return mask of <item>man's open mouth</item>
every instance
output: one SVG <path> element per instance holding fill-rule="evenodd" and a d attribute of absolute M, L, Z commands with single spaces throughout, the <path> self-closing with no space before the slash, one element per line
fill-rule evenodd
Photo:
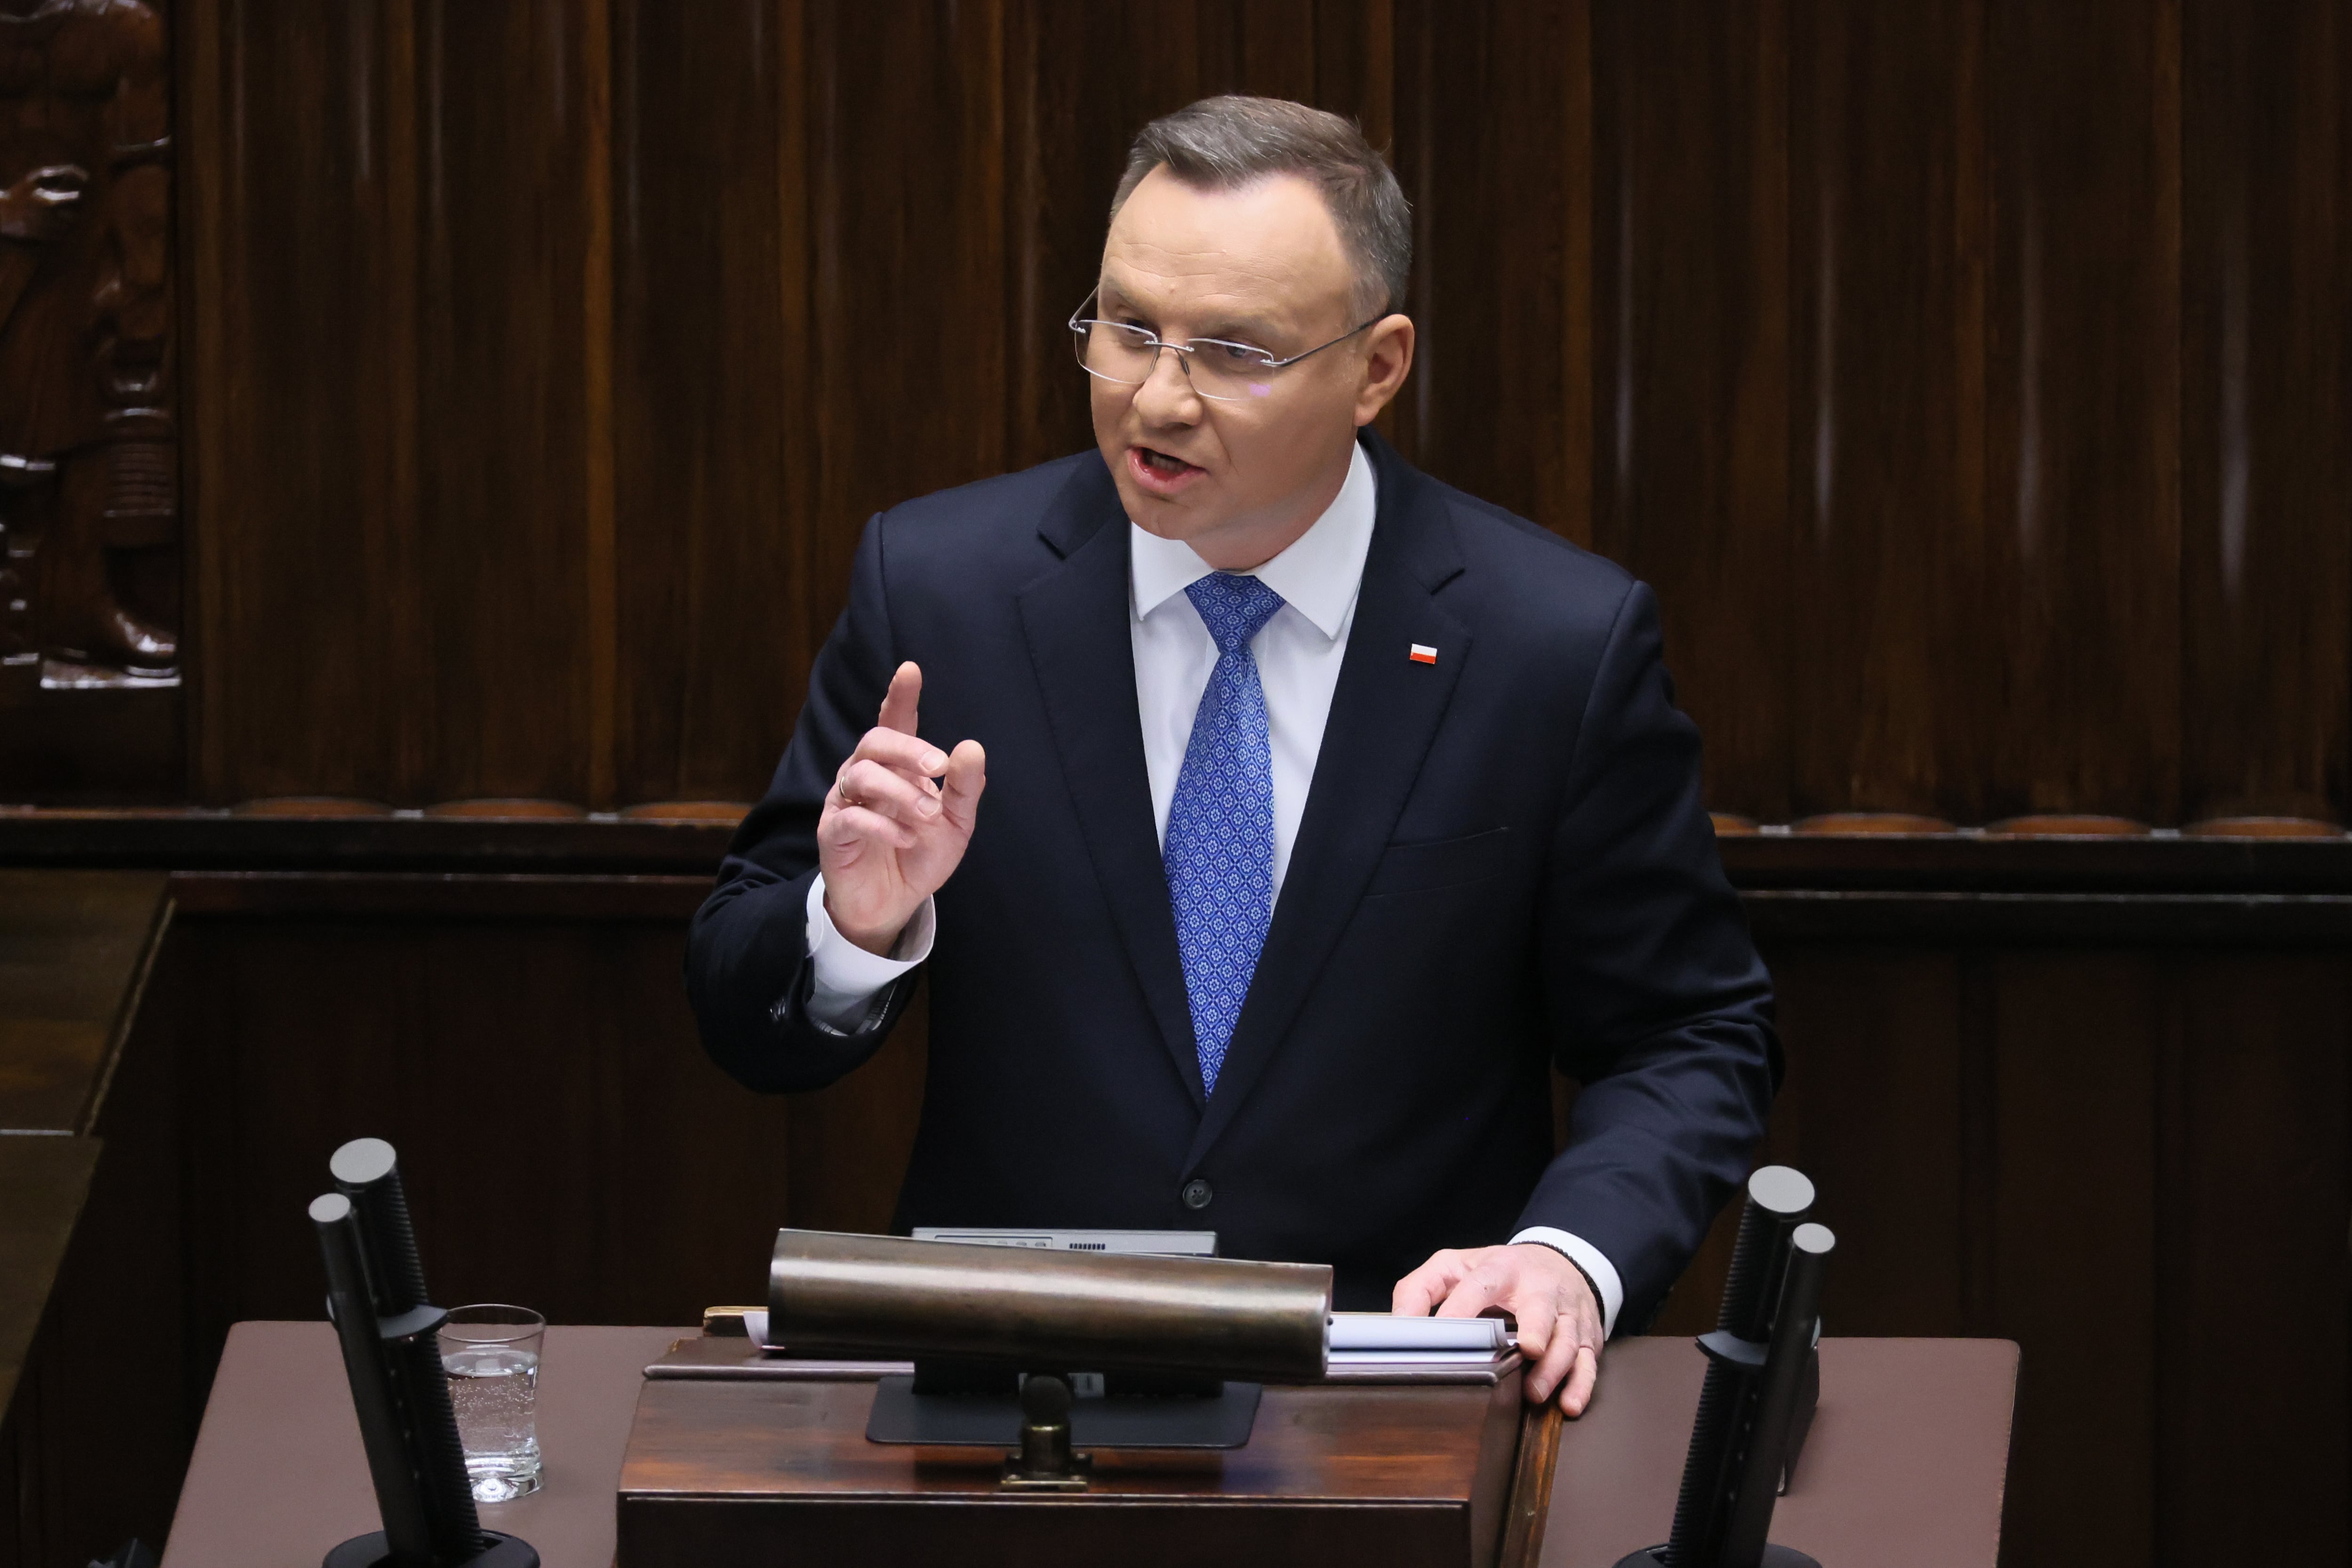
<path fill-rule="evenodd" d="M 1192 470 L 1194 466 L 1174 456 L 1146 447 L 1138 447 L 1138 451 L 1144 464 L 1156 473 L 1168 477 L 1174 477 Z"/>

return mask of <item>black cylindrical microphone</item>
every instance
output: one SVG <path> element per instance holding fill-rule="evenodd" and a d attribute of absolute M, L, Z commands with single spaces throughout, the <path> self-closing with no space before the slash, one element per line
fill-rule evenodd
<path fill-rule="evenodd" d="M 1742 1450 L 1740 1434 L 1754 1391 L 1754 1377 L 1712 1360 L 1706 1369 L 1664 1559 L 1670 1568 L 1712 1568 L 1723 1537 L 1731 1465 Z M 1780 1275 L 1790 1233 L 1803 1222 L 1816 1198 L 1812 1182 L 1791 1167 L 1769 1164 L 1752 1173 L 1718 1320 L 1718 1331 L 1752 1342 L 1763 1339 L 1780 1290 Z"/>
<path fill-rule="evenodd" d="M 415 1479 L 415 1493 L 431 1542 L 429 1563 L 462 1563 L 480 1552 L 484 1543 L 436 1336 L 446 1314 L 430 1305 L 394 1147 L 382 1139 L 363 1138 L 346 1142 L 331 1154 L 329 1166 L 341 1195 L 347 1198 L 373 1300 L 374 1333 L 404 1446 L 404 1461 Z"/>
<path fill-rule="evenodd" d="M 403 1392 L 416 1445 L 416 1458 L 423 1470 L 424 1495 L 437 1564 L 467 1563 L 487 1545 L 474 1500 L 462 1443 L 440 1354 L 437 1331 L 446 1315 L 428 1308 L 412 1316 L 430 1324 L 407 1336 L 387 1337 L 386 1349 L 395 1384 Z"/>
<path fill-rule="evenodd" d="M 435 1542 L 422 1481 L 404 1444 L 389 1366 L 367 1282 L 362 1243 L 351 1200 L 340 1193 L 320 1195 L 309 1205 L 326 1264 L 329 1311 L 339 1338 L 390 1556 L 398 1563 L 430 1563 L 434 1561 Z"/>
<path fill-rule="evenodd" d="M 1798 1388 L 1813 1349 L 1825 1261 L 1836 1244 L 1834 1235 L 1824 1226 L 1805 1223 L 1795 1227 L 1789 1247 L 1783 1284 L 1770 1328 L 1769 1348 L 1758 1387 L 1755 1419 L 1745 1451 L 1719 1561 L 1723 1568 L 1757 1568 L 1762 1563 L 1787 1446 L 1798 1402 Z"/>
<path fill-rule="evenodd" d="M 338 1188 L 360 1213 L 362 1237 L 365 1237 L 369 1279 L 377 1317 L 396 1318 L 428 1301 L 414 1233 L 393 1146 L 382 1139 L 363 1138 L 345 1142 L 331 1155 L 329 1167 Z"/>
<path fill-rule="evenodd" d="M 1717 1328 L 1751 1341 L 1761 1341 L 1767 1333 L 1780 1293 L 1780 1270 L 1785 1267 L 1787 1237 L 1811 1215 L 1816 1195 L 1812 1182 L 1797 1170 L 1781 1164 L 1759 1168 L 1748 1179 L 1747 1201 Z"/>

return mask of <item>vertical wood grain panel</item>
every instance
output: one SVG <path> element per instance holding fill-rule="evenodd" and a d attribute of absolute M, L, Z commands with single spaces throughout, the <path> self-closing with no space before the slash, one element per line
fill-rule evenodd
<path fill-rule="evenodd" d="M 2352 755 L 2352 258 L 2345 236 L 2352 158 L 2343 105 L 2352 28 L 2342 5 L 2242 5 L 2195 0 L 2184 8 L 2184 155 L 2185 378 L 2183 405 L 2184 816 L 2275 814 L 2344 819 Z"/>
<path fill-rule="evenodd" d="M 579 305 L 583 340 L 584 598 L 586 623 L 587 804 L 594 810 L 612 810 L 618 802 L 618 605 L 614 390 L 611 44 L 609 7 L 594 5 L 583 12 L 579 94 L 583 146 L 580 166 L 585 249 Z"/>
<path fill-rule="evenodd" d="M 414 518 L 421 499 L 424 453 L 430 440 L 421 409 L 423 258 L 414 237 L 421 217 L 419 54 L 415 6 L 403 4 L 387 9 L 383 73 L 384 200 L 373 238 L 383 257 L 385 309 L 362 312 L 367 342 L 385 380 L 376 401 L 386 440 L 362 444 L 373 460 L 375 490 L 362 499 L 368 553 L 362 563 L 383 603 L 383 663 L 394 684 L 387 689 L 391 765 L 383 788 L 334 775 L 293 787 L 389 800 L 415 800 L 421 789 L 432 721 L 426 703 L 414 699 L 431 678 L 425 648 L 429 611 L 417 584 L 420 551 Z M 215 798 L 231 800 L 278 793 L 274 780 L 266 787 L 250 781 Z"/>
<path fill-rule="evenodd" d="M 394 798 L 541 792 L 593 802 L 750 791 L 773 759 L 862 516 L 876 504 L 1084 445 L 1082 389 L 1061 373 L 1058 321 L 1085 283 L 1123 141 L 1146 118 L 1216 89 L 1302 92 L 1391 142 L 1421 215 L 1423 365 L 1389 427 L 1436 470 L 1616 555 L 1659 586 L 1683 694 L 1707 734 L 1714 805 L 1769 818 L 1847 807 L 1914 808 L 1975 821 L 2028 809 L 2108 810 L 2158 822 L 2251 810 L 2344 816 L 2352 763 L 2352 473 L 2345 235 L 2347 24 L 2332 6 L 1944 0 L 1907 8 L 1800 0 L 1743 7 L 1167 0 L 1134 8 L 1001 5 L 644 6 L 588 7 L 375 4 L 329 11 L 192 0 L 173 35 L 181 136 L 194 779 L 205 800 L 314 791 Z M 929 268 L 957 323 L 953 363 L 910 333 L 856 335 Z"/>
<path fill-rule="evenodd" d="M 1213 94 L 1244 91 L 1246 61 L 1243 14 L 1249 0 L 1148 0 L 1146 5 L 1123 8 L 1125 35 L 1118 59 L 1134 65 L 1132 90 L 1148 110 L 1129 128 L 1129 134 L 1149 118 Z"/>
<path fill-rule="evenodd" d="M 1569 431 L 1561 419 L 1582 368 L 1561 352 L 1570 334 L 1571 251 L 1589 256 L 1585 215 L 1570 200 L 1591 155 L 1591 98 L 1559 87 L 1575 79 L 1589 47 L 1583 6 L 1538 9 L 1489 4 L 1450 7 L 1426 36 L 1428 50 L 1416 68 L 1427 75 L 1411 113 L 1433 116 L 1433 125 L 1409 128 L 1401 138 L 1423 250 L 1411 308 L 1420 328 L 1412 398 L 1425 413 L 1414 433 L 1416 459 L 1439 477 L 1581 542 L 1591 540 L 1589 431 Z M 1484 102 L 1490 112 L 1461 116 L 1452 105 Z"/>
<path fill-rule="evenodd" d="M 227 243 L 231 174 L 238 163 L 226 132 L 233 93 L 229 47 L 217 3 L 186 0 L 175 16 L 198 24 L 194 37 L 174 37 L 172 64 L 177 157 L 184 179 L 174 196 L 174 232 L 181 291 L 178 304 L 184 536 L 183 657 L 187 794 L 203 801 L 226 785 L 228 759 L 223 707 L 215 694 L 215 638 L 227 598 L 228 560 L 206 527 L 204 485 L 232 441 L 226 400 L 215 401 L 210 389 L 224 384 L 216 366 L 234 341 L 235 315 L 218 305 L 199 311 L 186 303 L 226 276 L 236 252 Z M 214 175 L 192 190 L 184 176 L 200 166 L 212 168 Z"/>
<path fill-rule="evenodd" d="M 1858 0 L 1822 0 L 1796 8 L 1792 50 L 1791 352 L 1791 626 L 1794 685 L 1786 741 L 1796 772 L 1791 810 L 1798 816 L 1843 809 L 1918 812 L 1963 822 L 1982 821 L 1983 748 L 1994 701 L 1986 669 L 1982 467 L 1985 194 L 1980 177 L 1982 6 L 1971 0 L 1886 6 Z"/>
<path fill-rule="evenodd" d="M 763 791 L 805 693 L 810 632 L 803 616 L 818 457 L 811 415 L 822 386 L 808 336 L 802 21 L 797 7 L 692 6 L 629 3 L 616 5 L 614 158 L 616 548 L 619 618 L 619 793 L 625 799 L 753 798 Z"/>
<path fill-rule="evenodd" d="M 856 542 L 869 513 L 909 498 L 1003 471 L 1006 449 L 1005 368 L 1003 22 L 1002 4 L 865 6 L 826 0 L 811 4 L 806 100 L 809 125 L 819 479 L 809 569 L 810 637 L 822 639 L 842 605 Z"/>
<path fill-rule="evenodd" d="M 591 471 L 589 259 L 593 243 L 586 171 L 602 108 L 585 13 L 551 3 L 532 6 L 232 7 L 191 17 L 208 40 L 182 59 L 193 111 L 187 156 L 197 189 L 185 226 L 196 320 L 191 453 L 204 672 L 197 689 L 200 780 L 210 799 L 294 793 L 352 794 L 415 803 L 473 794 L 591 796 L 593 624 L 583 535 Z"/>
<path fill-rule="evenodd" d="M 414 45 L 405 5 L 279 8 L 195 0 L 184 10 L 175 67 L 182 107 L 182 239 L 186 248 L 185 470 L 189 485 L 196 793 L 205 800 L 321 790 L 382 797 L 394 794 L 415 699 L 411 694 L 407 531 L 415 492 L 413 85 Z"/>
<path fill-rule="evenodd" d="M 1241 70 L 1238 89 L 1252 95 L 1312 101 L 1318 90 L 1315 40 L 1318 19 L 1316 0 L 1248 0 L 1237 9 L 1238 37 Z M 1138 39 L 1146 47 L 1149 40 Z"/>
<path fill-rule="evenodd" d="M 1991 1180 L 1992 1163 L 1971 1141 L 1974 1131 L 1991 1112 L 1986 1086 L 1976 1081 L 1968 996 L 1974 959 L 1954 952 L 1806 945 L 1769 950 L 1788 1073 L 1754 1163 L 1790 1163 L 1815 1180 L 1820 1197 L 1817 1217 L 1838 1234 L 1842 1262 L 1825 1283 L 1825 1331 L 1841 1334 L 1958 1334 L 1988 1331 L 1969 1321 L 1973 1198 Z M 1740 1203 L 1737 1196 L 1721 1214 L 1649 1333 L 1702 1333 L 1714 1329 L 1736 1236 Z"/>
<path fill-rule="evenodd" d="M 1820 1217 L 1838 1235 L 1843 1261 L 1825 1282 L 1824 1306 L 1833 1333 L 1956 1334 L 1965 1331 L 1961 1211 L 1966 1185 L 1985 1176 L 1966 1162 L 1959 959 L 1953 952 L 1801 951 L 1775 952 L 1771 961 L 1789 1070 L 1759 1160 L 1790 1163 L 1815 1180 L 1821 1195 Z"/>
<path fill-rule="evenodd" d="M 2251 1539 L 2282 1562 L 2343 1562 L 2348 1546 L 2345 1479 L 2352 1463 L 2346 1413 L 2352 1405 L 2346 1321 L 2352 1300 L 2352 1258 L 2347 1258 L 2352 1135 L 2347 1062 L 2352 1040 L 2352 976 L 2341 953 L 2200 957 L 2182 973 L 2181 1080 L 2175 1104 L 2179 1167 L 2166 1185 L 2180 1214 L 2154 1289 L 2179 1331 L 2168 1335 L 2155 1375 L 2164 1392 L 2158 1528 L 2163 1539 L 2200 1544 L 2208 1559 L 2232 1555 Z"/>
<path fill-rule="evenodd" d="M 1393 167 L 1394 109 L 1393 94 L 1397 22 L 1392 0 L 1317 0 L 1312 46 L 1314 61 L 1312 100 L 1318 106 L 1354 117 L 1372 146 L 1390 153 Z"/>
<path fill-rule="evenodd" d="M 416 584 L 425 600 L 428 681 L 401 700 L 425 706 L 427 744 L 403 803 L 480 795 L 589 799 L 591 736 L 588 515 L 588 363 L 583 343 L 590 232 L 587 163 L 593 143 L 584 8 L 559 0 L 488 6 L 445 0 L 419 6 L 420 485 L 415 519 Z"/>
<path fill-rule="evenodd" d="M 742 1092 L 701 1055 L 676 979 L 683 935 L 676 925 L 425 925 L 362 921 L 302 928 L 265 921 L 190 926 L 176 933 L 192 976 L 183 1070 L 193 1096 L 192 1194 L 201 1229 L 190 1255 L 202 1311 L 215 1334 L 236 1318 L 316 1316 L 319 1260 L 299 1231 L 301 1207 L 326 1184 L 325 1157 L 350 1137 L 381 1135 L 399 1148 L 427 1269 L 437 1300 L 520 1300 L 560 1321 L 688 1321 L 718 1300 L 755 1300 L 773 1230 L 790 1213 L 789 1155 L 777 1103 Z"/>
<path fill-rule="evenodd" d="M 791 1152 L 784 1110 L 773 1098 L 745 1094 L 701 1052 L 690 1010 L 667 978 L 682 964 L 684 932 L 673 925 L 631 922 L 599 934 L 590 959 L 603 973 L 592 994 L 611 1021 L 597 1031 L 595 1142 L 620 1154 L 602 1194 L 613 1237 L 595 1243 L 599 1292 L 617 1299 L 618 1321 L 657 1322 L 727 1300 L 761 1300 L 775 1228 L 793 1213 Z M 646 1251 L 675 1255 L 649 1267 Z M 544 941 L 544 933 L 524 931 L 527 940 Z"/>
<path fill-rule="evenodd" d="M 1594 5 L 1593 374 L 1599 385 L 1592 543 L 1656 586 L 1664 613 L 1667 654 L 1685 703 L 1706 737 L 1708 796 L 1717 808 L 1778 820 L 1789 816 L 1791 704 L 1808 698 L 1790 692 L 1790 346 L 1788 331 L 1788 14 L 1780 3 L 1735 7 L 1664 6 L 1612 0 Z M 1476 397 L 1477 388 L 1438 384 L 1428 395 Z M 1488 219 L 1466 213 L 1456 221 L 1475 233 Z"/>
<path fill-rule="evenodd" d="M 2179 263 L 2179 10 L 2175 1 L 2105 0 L 2058 8 L 2030 0 L 1991 0 L 1987 60 L 1993 153 L 1987 486 L 1992 625 L 2000 656 L 1988 675 L 2001 702 L 1986 786 L 1989 815 L 2071 808 L 2161 822 L 2177 821 L 2180 759 Z"/>
<path fill-rule="evenodd" d="M 2184 1327 L 2156 1240 L 2156 1069 L 2166 1028 L 2162 965 L 2151 956 L 2002 954 L 1992 970 L 1997 1134 L 1994 1330 L 2023 1345 L 2002 1561 L 2012 1567 L 2145 1564 L 2152 1548 L 2158 1352 L 2172 1354 Z"/>

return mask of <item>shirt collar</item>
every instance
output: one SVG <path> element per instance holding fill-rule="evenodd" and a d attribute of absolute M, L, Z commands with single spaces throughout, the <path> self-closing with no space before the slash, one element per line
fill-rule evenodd
<path fill-rule="evenodd" d="M 1276 556 L 1245 574 L 1259 577 L 1329 639 L 1338 637 L 1358 594 L 1376 516 L 1377 500 L 1373 469 L 1360 443 L 1353 446 L 1348 476 L 1334 500 L 1303 535 Z M 1138 621 L 1154 613 L 1165 602 L 1213 570 L 1187 543 L 1150 534 L 1130 521 L 1130 610 Z"/>

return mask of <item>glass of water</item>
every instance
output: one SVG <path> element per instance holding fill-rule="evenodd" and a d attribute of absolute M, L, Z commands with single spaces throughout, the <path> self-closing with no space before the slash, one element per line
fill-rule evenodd
<path fill-rule="evenodd" d="M 437 1336 L 475 1501 L 503 1503 L 539 1489 L 542 1468 L 535 1424 L 536 1385 L 546 1321 L 536 1311 L 504 1304 L 478 1304 L 453 1308 Z"/>

